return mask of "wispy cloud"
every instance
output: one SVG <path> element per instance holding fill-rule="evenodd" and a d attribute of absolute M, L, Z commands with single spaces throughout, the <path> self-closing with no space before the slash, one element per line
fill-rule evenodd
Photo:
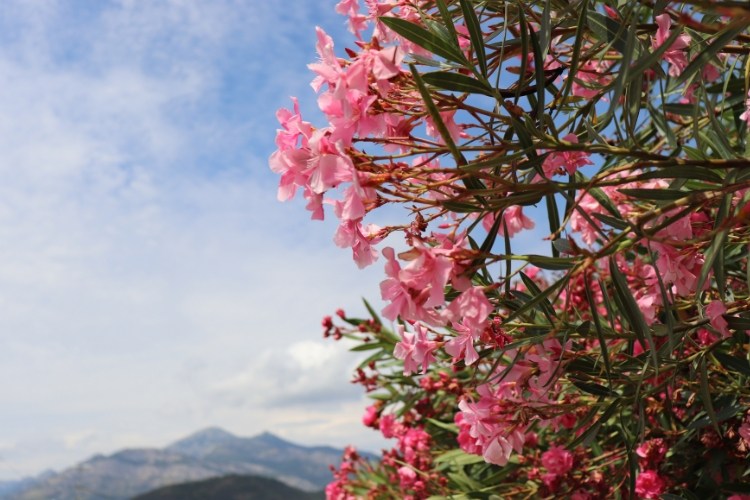
<path fill-rule="evenodd" d="M 0 387 L 4 410 L 0 439 L 0 478 L 36 472 L 124 446 L 164 444 L 202 426 L 221 425 L 244 435 L 271 429 L 297 439 L 338 444 L 350 439 L 373 443 L 371 435 L 356 428 L 363 402 L 346 375 L 356 359 L 339 346 L 319 341 L 319 318 L 340 306 L 359 310 L 360 296 L 377 294 L 379 267 L 359 273 L 348 255 L 331 245 L 332 223 L 312 224 L 299 205 L 278 205 L 265 161 L 273 145 L 274 111 L 289 95 L 307 93 L 307 110 L 314 109 L 305 63 L 314 58 L 313 25 L 324 24 L 332 31 L 341 30 L 342 20 L 331 14 L 335 1 L 242 2 L 238 1 L 90 2 L 6 1 L 0 17 L 0 310 L 0 378 L 13 381 Z"/>

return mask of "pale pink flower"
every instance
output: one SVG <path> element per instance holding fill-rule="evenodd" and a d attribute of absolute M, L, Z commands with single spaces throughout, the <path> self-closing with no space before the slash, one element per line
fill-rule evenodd
<path fill-rule="evenodd" d="M 419 371 L 419 366 L 422 365 L 422 373 L 426 373 L 428 367 L 430 363 L 435 361 L 433 352 L 437 349 L 438 345 L 436 341 L 428 340 L 427 335 L 427 330 L 418 322 L 415 326 L 415 332 L 407 332 L 403 326 L 399 324 L 398 329 L 401 339 L 396 345 L 393 354 L 396 358 L 404 361 L 404 375 L 409 375 Z"/>
<path fill-rule="evenodd" d="M 308 64 L 308 68 L 317 74 L 317 77 L 312 81 L 311 85 L 316 92 L 320 91 L 323 85 L 327 84 L 332 88 L 337 88 L 345 75 L 345 71 L 341 63 L 335 56 L 333 39 L 320 27 L 316 27 L 317 42 L 316 49 L 320 58 L 320 62 Z"/>
<path fill-rule="evenodd" d="M 542 465 L 550 472 L 557 475 L 564 475 L 573 468 L 573 454 L 562 446 L 553 446 L 542 454 Z"/>
<path fill-rule="evenodd" d="M 548 177 L 552 177 L 558 174 L 562 174 L 566 172 L 573 176 L 580 167 L 594 164 L 589 158 L 589 154 L 583 151 L 563 151 L 561 152 L 551 152 L 545 159 L 543 165 L 544 174 Z M 565 136 L 563 140 L 574 144 L 578 144 L 578 137 L 572 133 Z"/>
<path fill-rule="evenodd" d="M 466 365 L 471 365 L 479 359 L 479 356 L 474 345 L 474 341 L 478 339 L 481 331 L 478 332 L 460 323 L 454 323 L 453 328 L 458 334 L 444 345 L 444 350 L 453 357 L 453 361 L 457 362 L 463 359 Z"/>
<path fill-rule="evenodd" d="M 339 201 L 335 200 L 331 202 L 334 206 L 334 210 L 337 216 L 341 220 L 334 237 L 334 243 L 341 248 L 352 248 L 352 254 L 355 262 L 360 269 L 372 264 L 378 259 L 378 253 L 374 246 L 384 238 L 381 227 L 373 224 L 369 224 L 363 227 L 362 219 L 347 219 L 342 217 L 342 213 L 345 209 L 345 205 Z"/>
<path fill-rule="evenodd" d="M 342 0 L 337 4 L 335 9 L 337 13 L 347 16 L 349 28 L 351 32 L 361 39 L 361 32 L 366 28 L 367 22 L 367 16 L 359 13 L 359 5 L 358 0 Z"/>
<path fill-rule="evenodd" d="M 655 470 L 645 470 L 638 475 L 636 479 L 636 485 L 635 490 L 637 495 L 642 498 L 649 499 L 657 499 L 666 490 L 666 483 Z"/>
<path fill-rule="evenodd" d="M 602 87 L 605 87 L 611 83 L 613 79 L 607 72 L 613 63 L 608 60 L 588 60 L 580 66 L 575 74 L 567 77 L 574 79 L 571 89 L 571 95 L 590 99 L 598 95 L 602 92 Z"/>
<path fill-rule="evenodd" d="M 450 110 L 448 111 L 441 111 L 439 114 L 449 133 L 449 134 L 453 141 L 456 141 L 461 138 L 467 136 L 463 130 L 463 128 L 455 122 L 455 110 Z M 437 139 L 440 144 L 444 143 L 443 139 L 437 127 L 431 117 L 427 116 L 425 120 L 426 131 L 428 135 Z"/>
<path fill-rule="evenodd" d="M 483 331 L 486 321 L 493 309 L 492 305 L 486 297 L 481 287 L 474 286 L 461 293 L 458 297 L 453 300 L 445 311 L 444 316 L 455 324 L 461 322 L 465 328 L 475 331 Z"/>
<path fill-rule="evenodd" d="M 501 237 L 505 235 L 505 228 L 507 227 L 509 237 L 512 237 L 519 232 L 525 229 L 532 229 L 536 226 L 534 222 L 523 214 L 523 207 L 519 206 L 512 206 L 505 209 L 502 213 L 503 221 L 498 228 L 498 233 Z M 485 230 L 489 232 L 495 220 L 495 215 L 491 213 L 483 218 L 482 223 Z"/>
<path fill-rule="evenodd" d="M 723 316 L 727 310 L 723 303 L 719 300 L 715 300 L 705 307 L 705 314 L 713 328 L 719 332 L 725 338 L 731 335 L 728 328 L 728 324 Z"/>
<path fill-rule="evenodd" d="M 685 50 L 689 47 L 691 40 L 690 36 L 686 34 L 681 34 L 676 39 L 663 55 L 663 59 L 669 64 L 668 74 L 674 77 L 679 76 L 682 71 L 687 67 L 688 63 L 687 56 Z M 652 40 L 652 46 L 655 50 L 666 42 L 670 35 L 671 19 L 669 14 L 665 13 L 655 17 L 655 20 L 658 27 L 656 35 Z"/>

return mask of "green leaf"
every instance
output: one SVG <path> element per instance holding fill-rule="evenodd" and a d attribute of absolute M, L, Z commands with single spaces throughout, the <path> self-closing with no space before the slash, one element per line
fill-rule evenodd
<path fill-rule="evenodd" d="M 415 64 L 409 64 L 412 74 L 426 108 L 447 147 L 448 147 L 458 166 L 465 165 L 467 162 L 456 146 L 448 130 L 439 113 L 439 111 L 432 98 L 422 78 L 416 68 Z"/>
<path fill-rule="evenodd" d="M 730 355 L 720 351 L 712 352 L 713 355 L 725 369 L 737 372 L 750 377 L 750 362 L 745 358 Z"/>
<path fill-rule="evenodd" d="M 587 191 L 595 200 L 613 216 L 619 220 L 623 220 L 622 216 L 617 208 L 614 204 L 609 196 L 605 194 L 601 188 L 592 188 Z M 578 172 L 575 179 L 578 180 Z"/>
<path fill-rule="evenodd" d="M 437 464 L 446 463 L 452 463 L 456 465 L 461 466 L 484 462 L 483 456 L 469 454 L 460 449 L 452 449 L 436 457 L 433 461 Z"/>
<path fill-rule="evenodd" d="M 652 171 L 646 172 L 637 176 L 637 180 L 664 179 L 678 179 L 699 180 L 716 183 L 722 183 L 723 177 L 714 170 L 708 168 L 692 165 L 681 165 L 673 167 L 658 168 Z"/>
<path fill-rule="evenodd" d="M 625 30 L 623 25 L 610 17 L 600 13 L 593 9 L 589 9 L 587 22 L 590 29 L 595 34 L 596 38 L 608 45 L 610 45 L 622 54 L 626 51 L 625 46 L 626 43 L 624 38 Z"/>
<path fill-rule="evenodd" d="M 618 394 L 610 389 L 599 384 L 589 382 L 585 382 L 571 379 L 571 383 L 581 390 L 590 394 L 597 396 L 619 396 Z"/>
<path fill-rule="evenodd" d="M 580 9 L 578 20 L 576 27 L 576 36 L 573 48 L 569 71 L 569 75 L 576 75 L 578 70 L 579 61 L 580 61 L 581 50 L 586 34 L 584 27 L 587 25 L 587 15 L 588 9 L 587 4 L 588 0 L 583 0 L 578 8 Z M 574 82 L 574 78 L 567 78 L 561 95 L 568 96 L 572 88 Z M 588 120 L 585 120 L 586 128 L 593 130 Z"/>
<path fill-rule="evenodd" d="M 611 385 L 612 376 L 611 375 L 612 369 L 609 357 L 608 349 L 606 341 L 603 331 L 599 314 L 595 306 L 589 308 L 591 313 L 602 355 L 602 358 L 604 362 L 607 378 Z M 584 285 L 584 289 L 586 294 L 587 300 L 589 304 L 597 304 L 595 303 L 589 280 L 591 275 L 589 275 Z"/>
<path fill-rule="evenodd" d="M 504 319 L 503 324 L 507 324 L 525 313 L 535 308 L 555 292 L 569 280 L 567 275 L 540 293 L 535 295 L 532 299 L 527 302 L 520 308 L 514 311 Z M 506 284 L 510 283 L 510 279 L 506 279 Z M 510 295 L 509 290 L 508 293 Z"/>
<path fill-rule="evenodd" d="M 575 265 L 575 261 L 571 258 L 551 257 L 540 255 L 527 255 L 525 260 L 543 269 L 554 270 L 566 270 L 571 268 Z"/>
<path fill-rule="evenodd" d="M 532 279 L 524 273 L 520 272 L 521 278 L 524 284 L 531 294 L 535 297 L 542 294 L 542 291 Z M 550 323 L 553 323 L 553 317 L 557 317 L 556 313 L 550 302 L 546 298 L 539 303 L 543 311 L 547 317 Z"/>
<path fill-rule="evenodd" d="M 709 384 L 705 357 L 701 356 L 698 363 L 698 371 L 700 379 L 700 386 L 699 395 L 709 418 L 716 432 L 719 436 L 723 436 L 718 424 L 718 418 L 714 409 Z"/>
<path fill-rule="evenodd" d="M 458 35 L 451 15 L 444 0 L 436 0 L 436 3 L 440 12 L 445 28 L 449 33 L 454 44 L 460 46 L 458 40 Z"/>
<path fill-rule="evenodd" d="M 550 234 L 556 234 L 560 227 L 560 217 L 558 207 L 554 195 L 550 194 L 545 195 L 545 203 L 547 210 L 549 224 Z M 559 257 L 559 252 L 554 243 L 559 238 L 559 234 L 556 239 L 551 240 L 552 253 L 553 257 Z"/>
<path fill-rule="evenodd" d="M 472 50 L 476 56 L 478 65 L 479 65 L 481 74 L 486 77 L 488 73 L 487 68 L 487 64 L 485 52 L 484 41 L 479 20 L 476 14 L 474 5 L 468 0 L 460 0 L 460 3 L 464 18 L 465 23 L 470 37 Z"/>
<path fill-rule="evenodd" d="M 616 229 L 624 230 L 630 227 L 630 224 L 620 219 L 603 214 L 597 213 L 590 214 L 595 218 L 608 225 Z"/>
<path fill-rule="evenodd" d="M 374 322 L 380 325 L 382 323 L 379 317 L 375 311 L 366 299 L 362 298 L 363 302 L 367 310 Z"/>
<path fill-rule="evenodd" d="M 724 244 L 728 230 L 722 230 L 716 234 L 708 248 L 704 253 L 704 261 L 694 290 L 703 290 L 703 286 L 707 279 L 709 274 L 715 263 L 720 266 L 722 274 L 724 267 Z M 726 210 L 718 210 L 714 227 L 721 227 L 723 219 L 726 214 Z M 723 289 L 725 283 L 721 282 L 721 288 Z"/>
<path fill-rule="evenodd" d="M 367 343 L 364 343 L 348 349 L 353 352 L 359 352 L 366 351 L 383 348 L 384 344 L 377 342 L 371 342 Z"/>
<path fill-rule="evenodd" d="M 725 320 L 727 321 L 729 328 L 740 331 L 750 331 L 750 318 L 746 318 L 737 316 L 725 316 Z"/>
<path fill-rule="evenodd" d="M 622 398 L 615 398 L 594 423 L 590 426 L 567 446 L 567 448 L 572 449 L 585 441 L 589 441 L 595 438 L 601 428 L 615 413 L 622 402 Z M 597 410 L 596 408 L 592 408 L 591 416 L 595 415 Z"/>
<path fill-rule="evenodd" d="M 649 347 L 655 373 L 659 374 L 659 364 L 657 356 L 657 347 L 652 336 L 651 332 L 637 303 L 629 288 L 626 278 L 619 269 L 614 257 L 610 257 L 609 263 L 610 273 L 616 296 L 623 308 L 622 312 L 636 335 L 642 343 L 647 342 Z"/>
<path fill-rule="evenodd" d="M 493 90 L 475 79 L 465 75 L 458 73 L 440 71 L 427 73 L 422 75 L 424 82 L 440 89 L 464 93 L 470 93 L 481 94 L 493 97 L 494 95 Z"/>
<path fill-rule="evenodd" d="M 684 191 L 671 189 L 648 189 L 638 188 L 626 189 L 618 189 L 619 192 L 633 198 L 651 201 L 672 201 L 684 198 L 693 193 Z"/>
<path fill-rule="evenodd" d="M 544 114 L 545 104 L 545 88 L 546 76 L 544 70 L 544 56 L 536 33 L 533 29 L 529 29 L 529 37 L 531 41 L 531 46 L 533 50 L 536 86 L 537 112 L 537 119 L 541 119 Z"/>
<path fill-rule="evenodd" d="M 437 420 L 430 418 L 425 419 L 435 426 L 453 433 L 458 435 L 458 426 L 453 423 L 448 423 Z"/>
<path fill-rule="evenodd" d="M 378 19 L 390 29 L 399 35 L 434 54 L 443 58 L 463 65 L 468 64 L 459 47 L 451 45 L 439 36 L 418 25 L 396 17 L 381 17 Z"/>

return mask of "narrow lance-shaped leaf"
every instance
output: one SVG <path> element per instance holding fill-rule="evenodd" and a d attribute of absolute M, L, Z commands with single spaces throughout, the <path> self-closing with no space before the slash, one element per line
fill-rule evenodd
<path fill-rule="evenodd" d="M 444 90 L 466 93 L 470 93 L 481 94 L 493 97 L 493 90 L 474 78 L 458 73 L 440 71 L 438 72 L 425 73 L 422 77 L 425 83 Z"/>
<path fill-rule="evenodd" d="M 466 26 L 470 38 L 472 50 L 477 58 L 477 62 L 479 66 L 481 74 L 486 78 L 488 73 L 486 57 L 485 52 L 484 41 L 479 20 L 476 14 L 475 8 L 469 0 L 460 0 L 460 3 Z"/>
<path fill-rule="evenodd" d="M 415 82 L 420 93 L 423 101 L 427 110 L 443 140 L 453 156 L 455 161 L 458 166 L 467 164 L 466 160 L 458 149 L 439 113 L 439 111 L 432 98 L 423 80 L 414 64 L 409 64 Z"/>
<path fill-rule="evenodd" d="M 380 17 L 379 20 L 389 28 L 399 35 L 434 54 L 454 62 L 464 65 L 468 62 L 457 46 L 453 46 L 440 37 L 422 27 L 408 21 L 395 17 Z"/>
<path fill-rule="evenodd" d="M 699 394 L 704 407 L 714 429 L 720 437 L 722 434 L 718 424 L 718 419 L 714 409 L 710 391 L 707 371 L 706 360 L 704 356 L 701 356 L 698 362 L 698 367 L 700 383 L 700 387 Z"/>
<path fill-rule="evenodd" d="M 622 312 L 633 330 L 641 342 L 647 342 L 652 360 L 654 369 L 657 375 L 659 371 L 659 364 L 657 354 L 657 347 L 652 336 L 651 332 L 639 307 L 629 288 L 627 281 L 625 277 L 620 270 L 614 257 L 610 257 L 609 262 L 610 273 L 616 295 L 624 309 Z"/>

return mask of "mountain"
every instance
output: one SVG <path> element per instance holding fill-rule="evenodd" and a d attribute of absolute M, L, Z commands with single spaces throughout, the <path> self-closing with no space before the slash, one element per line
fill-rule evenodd
<path fill-rule="evenodd" d="M 331 478 L 329 464 L 338 464 L 343 451 L 330 447 L 310 447 L 294 444 L 269 433 L 264 433 L 251 438 L 238 437 L 219 428 L 209 428 L 193 434 L 162 449 L 126 449 L 107 456 L 99 455 L 61 472 L 36 480 L 21 490 L 0 495 L 1 500 L 103 500 L 124 499 L 165 486 L 229 475 L 250 475 L 271 477 L 291 487 L 310 492 L 322 490 Z"/>
<path fill-rule="evenodd" d="M 323 492 L 306 492 L 289 486 L 273 479 L 263 477 L 230 475 L 218 478 L 163 487 L 136 497 L 132 500 L 200 500 L 204 499 L 221 500 L 322 500 L 326 497 Z"/>

